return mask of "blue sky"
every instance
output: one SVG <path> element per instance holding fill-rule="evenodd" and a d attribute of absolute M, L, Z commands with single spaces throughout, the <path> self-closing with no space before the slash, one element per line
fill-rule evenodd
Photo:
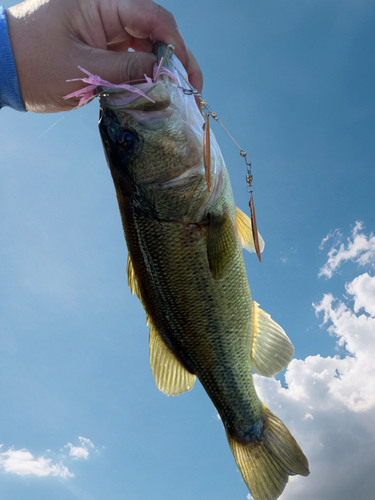
<path fill-rule="evenodd" d="M 222 1 L 159 2 L 174 13 L 181 30 L 204 71 L 204 96 L 253 162 L 255 203 L 258 225 L 266 244 L 261 265 L 255 255 L 244 254 L 253 298 L 285 329 L 295 346 L 295 358 L 279 380 L 255 379 L 260 396 L 293 432 L 310 461 L 311 476 L 291 480 L 281 500 L 369 500 L 375 487 L 373 471 L 375 451 L 374 417 L 375 293 L 374 105 L 375 7 L 372 1 Z M 165 499 L 246 500 L 248 493 L 232 456 L 215 409 L 198 382 L 191 392 L 172 399 L 165 396 L 155 387 L 148 361 L 148 332 L 142 307 L 127 287 L 126 266 L 127 255 L 113 186 L 97 131 L 98 102 L 81 109 L 65 114 L 41 116 L 4 109 L 0 113 L 1 160 L 0 165 L 0 402 L 0 487 L 5 500 L 123 500 Z M 230 174 L 237 206 L 247 211 L 246 169 L 235 147 L 219 128 L 214 128 Z"/>

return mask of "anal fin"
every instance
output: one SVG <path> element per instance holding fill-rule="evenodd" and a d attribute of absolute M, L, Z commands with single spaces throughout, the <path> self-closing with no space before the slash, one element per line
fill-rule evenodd
<path fill-rule="evenodd" d="M 236 225 L 238 234 L 243 248 L 250 252 L 256 252 L 253 235 L 251 219 L 241 210 L 236 206 Z M 265 244 L 263 239 L 259 233 L 258 234 L 259 246 L 260 252 L 263 252 Z"/>
<path fill-rule="evenodd" d="M 260 375 L 269 377 L 273 377 L 284 369 L 290 362 L 294 353 L 294 347 L 290 340 L 281 327 L 272 319 L 270 315 L 261 309 L 257 303 L 253 300 L 253 337 L 251 355 L 251 364 L 254 371 Z"/>
<path fill-rule="evenodd" d="M 151 367 L 156 384 L 159 390 L 168 395 L 174 396 L 189 391 L 193 388 L 195 382 L 196 376 L 187 371 L 167 346 L 163 340 L 155 327 L 151 323 L 150 330 L 149 344 L 150 350 L 150 361 Z"/>

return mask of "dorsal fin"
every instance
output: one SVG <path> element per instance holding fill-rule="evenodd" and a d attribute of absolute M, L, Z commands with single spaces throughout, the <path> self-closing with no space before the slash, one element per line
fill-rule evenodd
<path fill-rule="evenodd" d="M 250 252 L 256 252 L 253 236 L 251 220 L 243 211 L 236 207 L 236 225 L 238 234 L 243 248 Z M 263 239 L 259 233 L 258 234 L 259 244 L 260 248 L 260 252 L 263 252 L 265 244 Z"/>
<path fill-rule="evenodd" d="M 282 328 L 273 320 L 270 315 L 261 309 L 257 303 L 253 300 L 253 335 L 251 355 L 251 364 L 254 371 L 260 375 L 269 377 L 273 377 L 285 368 L 290 362 L 294 353 L 294 347 Z"/>
<path fill-rule="evenodd" d="M 211 272 L 214 279 L 220 279 L 227 273 L 232 261 L 232 252 L 234 252 L 236 247 L 236 242 L 234 226 L 228 214 L 224 213 L 223 215 L 217 216 L 210 214 L 210 220 L 207 241 L 207 256 Z"/>
<path fill-rule="evenodd" d="M 156 328 L 151 323 L 150 328 L 149 346 L 150 348 L 150 363 L 154 378 L 158 389 L 167 395 L 175 396 L 192 389 L 195 382 L 196 376 L 187 371 L 177 359 L 164 342 Z"/>

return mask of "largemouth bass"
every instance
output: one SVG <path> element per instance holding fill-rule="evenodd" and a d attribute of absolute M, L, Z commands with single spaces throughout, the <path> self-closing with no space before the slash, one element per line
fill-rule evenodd
<path fill-rule="evenodd" d="M 101 89 L 100 103 L 101 111 L 99 127 L 106 157 L 114 182 L 128 250 L 128 272 L 129 284 L 144 306 L 150 330 L 150 362 L 157 387 L 167 395 L 176 395 L 192 389 L 197 376 L 218 411 L 226 431 L 229 444 L 240 471 L 255 500 L 273 500 L 278 498 L 287 483 L 289 474 L 309 475 L 308 462 L 299 446 L 285 426 L 258 398 L 253 384 L 252 369 L 263 376 L 274 376 L 287 366 L 293 355 L 293 346 L 281 327 L 252 300 L 241 249 L 254 250 L 250 219 L 235 206 L 229 176 L 217 142 L 211 132 L 209 192 L 204 168 L 203 133 L 204 120 L 192 96 L 185 95 L 181 90 L 187 76 L 178 58 L 166 58 L 165 66 L 175 75 L 173 79 L 165 75 L 155 82 L 136 85 L 148 98 L 115 89 Z M 165 45 L 155 44 L 159 62 L 165 51 Z"/>

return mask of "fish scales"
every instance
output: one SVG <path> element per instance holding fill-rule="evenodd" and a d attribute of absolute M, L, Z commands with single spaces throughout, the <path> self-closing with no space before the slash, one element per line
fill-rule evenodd
<path fill-rule="evenodd" d="M 254 392 L 249 354 L 252 340 L 251 308 L 247 307 L 252 300 L 244 268 L 242 253 L 239 242 L 230 258 L 231 267 L 225 280 L 216 280 L 212 277 L 207 260 L 207 227 L 199 227 L 189 224 L 162 222 L 142 216 L 135 216 L 134 223 L 138 228 L 136 237 L 138 241 L 132 242 L 127 238 L 133 261 L 140 263 L 137 272 L 140 277 L 142 299 L 146 310 L 159 330 L 163 339 L 178 359 L 188 370 L 197 375 L 215 404 L 223 420 L 229 427 L 243 432 L 259 420 L 262 414 L 261 404 L 256 405 L 247 397 Z"/>
<path fill-rule="evenodd" d="M 307 461 L 295 440 L 283 424 L 258 398 L 253 384 L 252 367 L 262 375 L 271 376 L 286 366 L 293 355 L 293 348 L 285 333 L 252 299 L 242 254 L 242 247 L 252 247 L 251 223 L 243 213 L 235 207 L 229 177 L 217 144 L 211 132 L 210 192 L 208 192 L 203 161 L 203 121 L 193 99 L 183 95 L 167 76 L 160 82 L 138 86 L 155 98 L 155 108 L 143 97 L 139 97 L 129 104 L 116 92 L 106 90 L 102 95 L 100 129 L 106 155 L 115 185 L 129 256 L 129 281 L 144 306 L 150 327 L 150 359 L 157 386 L 167 394 L 176 394 L 192 389 L 194 376 L 199 379 L 222 419 L 232 451 L 243 477 L 255 500 L 274 500 L 281 494 L 290 474 L 308 475 Z M 178 60 L 174 57 L 174 64 L 184 71 Z"/>

